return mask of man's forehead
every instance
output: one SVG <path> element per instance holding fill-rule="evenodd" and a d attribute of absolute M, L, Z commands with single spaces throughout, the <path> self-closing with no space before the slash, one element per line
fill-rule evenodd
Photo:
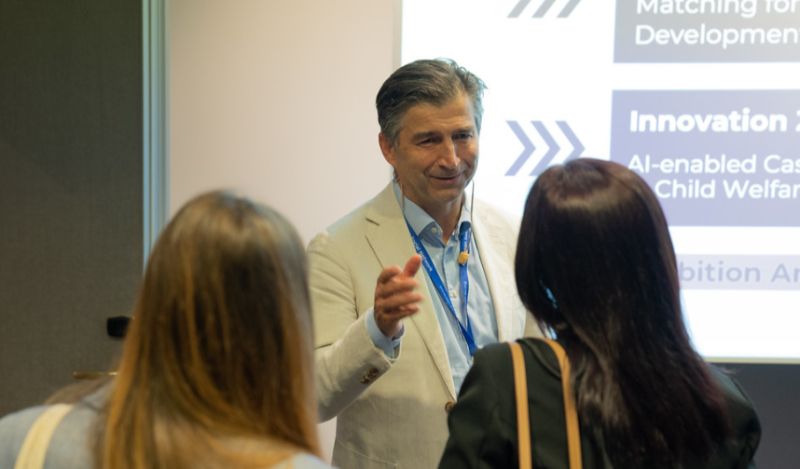
<path fill-rule="evenodd" d="M 401 129 L 411 130 L 413 132 L 423 131 L 430 127 L 430 131 L 456 129 L 467 129 L 475 127 L 475 115 L 470 101 L 456 97 L 445 103 L 440 105 L 432 103 L 418 103 L 406 110 L 400 124 Z"/>

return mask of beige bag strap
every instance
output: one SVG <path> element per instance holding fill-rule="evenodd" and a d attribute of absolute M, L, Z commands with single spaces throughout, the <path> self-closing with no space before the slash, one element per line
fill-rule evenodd
<path fill-rule="evenodd" d="M 544 339 L 544 342 L 548 344 L 555 353 L 558 360 L 561 372 L 562 384 L 562 392 L 564 399 L 564 404 L 566 423 L 569 460 L 569 465 L 570 469 L 582 469 L 581 447 L 580 434 L 575 401 L 570 382 L 570 364 L 565 352 L 561 345 L 555 341 L 550 339 Z"/>
<path fill-rule="evenodd" d="M 511 349 L 514 374 L 519 456 L 519 469 L 532 469 L 532 457 L 530 443 L 530 427 L 528 405 L 527 383 L 523 352 L 521 346 L 515 342 L 509 343 Z M 554 352 L 557 358 L 561 372 L 567 434 L 569 469 L 582 469 L 580 433 L 575 402 L 570 383 L 570 365 L 566 354 L 561 345 L 551 339 L 544 339 Z"/>
<path fill-rule="evenodd" d="M 51 438 L 56 428 L 67 413 L 72 409 L 72 405 L 64 404 L 57 404 L 51 406 L 47 409 L 36 419 L 26 435 L 19 453 L 17 457 L 14 469 L 39 469 L 43 468 L 46 454 Z"/>
<path fill-rule="evenodd" d="M 530 443 L 530 431 L 528 403 L 527 380 L 523 353 L 520 345 L 516 342 L 509 343 L 511 349 L 514 378 L 516 407 L 517 427 L 519 458 L 519 469 L 532 469 L 532 457 Z"/>

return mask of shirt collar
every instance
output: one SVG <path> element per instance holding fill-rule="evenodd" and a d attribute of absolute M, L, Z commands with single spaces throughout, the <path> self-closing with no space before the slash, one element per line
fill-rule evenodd
<path fill-rule="evenodd" d="M 424 210 L 405 196 L 405 204 L 404 215 L 409 224 L 421 239 L 429 240 L 434 238 L 441 241 L 441 228 L 435 220 Z M 469 210 L 462 200 L 462 207 L 458 224 L 458 228 L 453 234 L 457 236 L 459 230 L 470 226 L 471 219 Z M 399 205 L 403 208 L 403 196 L 399 185 L 397 181 L 393 181 L 393 190 Z"/>

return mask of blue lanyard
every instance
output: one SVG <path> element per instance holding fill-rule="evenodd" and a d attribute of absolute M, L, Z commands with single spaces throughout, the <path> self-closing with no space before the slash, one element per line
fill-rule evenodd
<path fill-rule="evenodd" d="M 459 259 L 459 269 L 461 294 L 460 303 L 464 318 L 464 323 L 459 319 L 451 300 L 447 289 L 437 271 L 433 262 L 418 236 L 406 219 L 407 226 L 411 236 L 416 252 L 421 255 L 423 266 L 445 306 L 457 323 L 469 350 L 470 356 L 474 355 L 477 348 L 467 310 L 469 287 L 468 273 L 467 269 L 468 253 L 471 235 L 471 230 L 468 224 L 462 223 L 462 227 L 459 233 L 460 252 Z"/>

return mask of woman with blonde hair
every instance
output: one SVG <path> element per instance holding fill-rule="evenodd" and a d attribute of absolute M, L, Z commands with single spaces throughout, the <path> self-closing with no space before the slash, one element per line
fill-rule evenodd
<path fill-rule="evenodd" d="M 291 223 L 273 210 L 225 192 L 211 192 L 189 201 L 162 232 L 150 256 L 116 376 L 105 386 L 66 408 L 46 448 L 46 467 L 151 468 L 256 468 L 279 467 L 312 468 L 327 467 L 319 458 L 313 380 L 313 345 L 304 249 Z M 58 406 L 41 406 L 15 413 L 0 420 L 0 467 L 13 467 L 34 420 Z"/>

